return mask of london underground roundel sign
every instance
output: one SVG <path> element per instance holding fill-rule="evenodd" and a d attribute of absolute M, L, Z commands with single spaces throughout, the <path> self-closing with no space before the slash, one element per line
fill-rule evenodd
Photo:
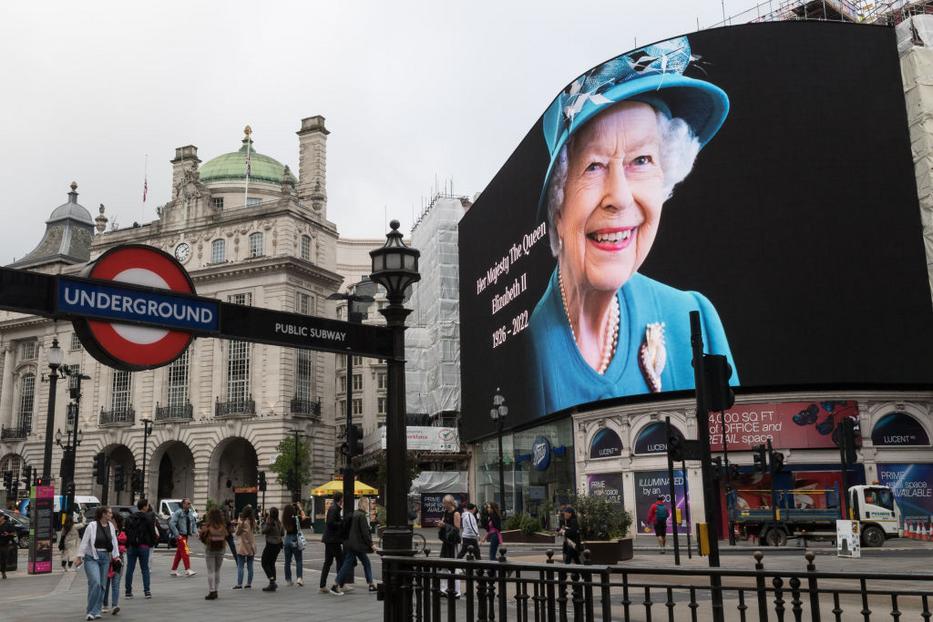
<path fill-rule="evenodd" d="M 127 371 L 138 371 L 167 365 L 183 354 L 193 338 L 190 332 L 165 328 L 96 319 L 74 319 L 73 324 L 84 347 L 98 360 L 112 367 Z M 194 285 L 186 271 L 174 257 L 156 248 L 140 244 L 130 244 L 112 248 L 95 260 L 82 275 L 88 278 L 136 285 L 188 295 L 196 294 Z M 186 321 L 213 314 L 210 310 L 159 299 L 157 295 L 137 298 L 109 294 L 105 291 L 64 291 L 63 296 L 68 303 L 88 303 L 107 310 L 110 316 L 132 318 L 142 312 L 149 312 L 167 322 L 177 319 L 178 326 L 186 326 Z"/>

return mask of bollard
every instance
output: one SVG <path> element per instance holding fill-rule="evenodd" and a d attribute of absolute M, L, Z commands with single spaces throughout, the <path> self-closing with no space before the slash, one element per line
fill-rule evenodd
<path fill-rule="evenodd" d="M 815 575 L 814 553 L 809 550 L 805 552 L 805 558 L 807 562 L 808 582 L 808 589 L 810 601 L 811 617 L 811 622 L 820 622 L 820 606 L 817 579 Z"/>
<path fill-rule="evenodd" d="M 758 608 L 758 612 L 759 622 L 768 622 L 768 609 L 765 582 L 765 579 L 763 574 L 764 568 L 762 561 L 763 557 L 762 551 L 755 551 L 753 556 L 756 561 L 755 567 L 756 573 L 756 585 Z"/>

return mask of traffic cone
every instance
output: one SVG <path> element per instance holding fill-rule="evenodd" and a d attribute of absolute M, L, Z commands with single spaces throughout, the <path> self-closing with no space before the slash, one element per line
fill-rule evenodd
<path fill-rule="evenodd" d="M 927 522 L 925 526 L 925 541 L 933 541 L 933 523 Z"/>
<path fill-rule="evenodd" d="M 913 538 L 912 525 L 913 527 L 912 522 L 908 520 L 909 521 L 905 521 L 904 536 L 906 538 Z"/>

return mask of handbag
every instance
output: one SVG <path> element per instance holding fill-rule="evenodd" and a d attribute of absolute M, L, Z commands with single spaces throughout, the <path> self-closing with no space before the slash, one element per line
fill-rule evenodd
<path fill-rule="evenodd" d="M 295 517 L 296 529 L 296 547 L 299 551 L 303 551 L 305 549 L 307 542 L 305 537 L 301 529 L 299 518 Z"/>

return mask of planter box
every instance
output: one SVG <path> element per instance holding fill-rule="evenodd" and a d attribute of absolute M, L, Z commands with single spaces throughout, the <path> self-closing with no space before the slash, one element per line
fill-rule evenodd
<path fill-rule="evenodd" d="M 627 538 L 623 539 L 606 541 L 589 541 L 585 542 L 583 548 L 590 551 L 591 557 L 591 563 L 599 565 L 614 565 L 621 561 L 631 560 L 634 556 L 633 543 L 633 539 Z"/>
<path fill-rule="evenodd" d="M 548 533 L 540 533 L 526 534 L 518 530 L 502 531 L 502 538 L 503 546 L 507 547 L 511 543 L 555 544 L 555 535 Z"/>

